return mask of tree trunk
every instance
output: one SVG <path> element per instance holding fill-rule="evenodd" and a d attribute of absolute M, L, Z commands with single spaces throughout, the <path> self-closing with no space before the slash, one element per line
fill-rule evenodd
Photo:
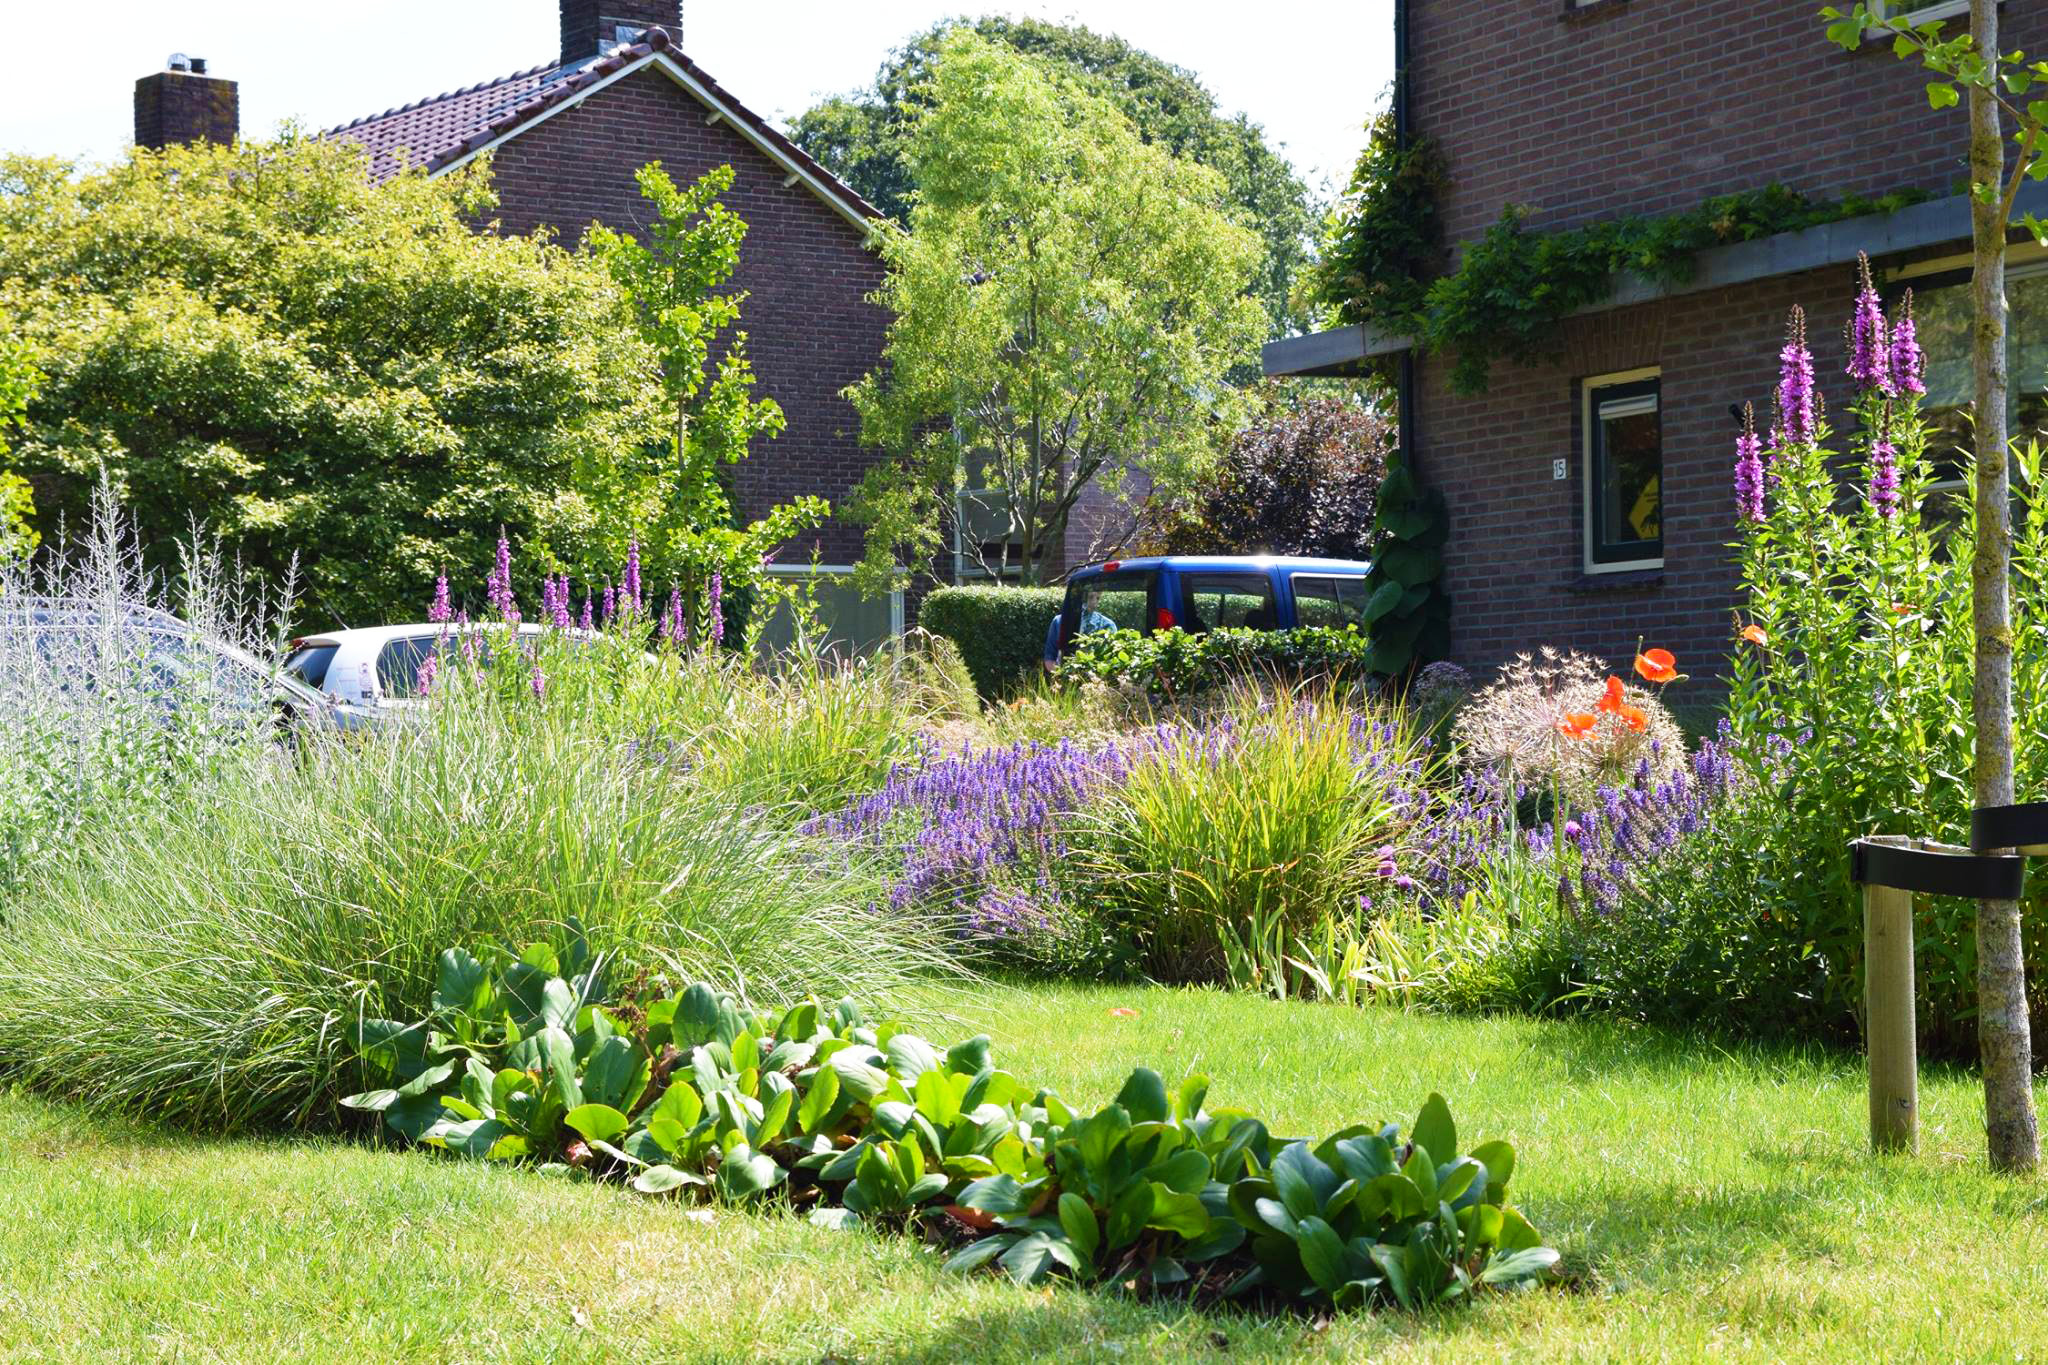
<path fill-rule="evenodd" d="M 1979 807 L 2014 802 L 2011 681 L 2013 643 L 2010 622 L 2010 502 L 2008 465 L 2005 266 L 2007 224 L 2003 213 L 2004 149 L 1995 91 L 1971 85 L 1969 96 L 1974 263 L 1975 505 L 1977 532 L 1972 566 L 1975 673 L 1972 703 L 1975 734 L 1974 797 Z M 1982 901 L 1977 915 L 1979 1042 L 1984 1079 L 1989 1160 L 1996 1171 L 2031 1171 L 2039 1161 L 2039 1141 L 2031 1088 L 2031 1042 L 2018 904 L 2011 901 Z M 1972 0 L 1972 31 L 1977 52 L 1998 52 L 1997 0 Z"/>

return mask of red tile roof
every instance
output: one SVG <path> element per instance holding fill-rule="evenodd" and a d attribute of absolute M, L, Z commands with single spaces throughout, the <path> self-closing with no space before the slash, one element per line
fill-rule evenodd
<path fill-rule="evenodd" d="M 421 167 L 430 175 L 522 129 L 562 103 L 573 101 L 607 78 L 659 58 L 671 64 L 764 144 L 769 155 L 812 182 L 813 189 L 851 217 L 870 222 L 881 212 L 735 98 L 673 45 L 665 30 L 656 27 L 635 44 L 618 48 L 592 61 L 568 67 L 537 67 L 356 120 L 324 134 L 359 142 L 369 153 L 372 178 L 386 180 L 408 165 Z"/>

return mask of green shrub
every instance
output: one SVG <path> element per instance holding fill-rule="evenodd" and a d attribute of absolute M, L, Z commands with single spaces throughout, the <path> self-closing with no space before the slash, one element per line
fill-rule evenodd
<path fill-rule="evenodd" d="M 1294 693 L 1267 705 L 1247 690 L 1221 720 L 1204 730 L 1173 729 L 1133 753 L 1127 771 L 1073 819 L 1071 873 L 1082 880 L 1076 896 L 1137 951 L 1148 974 L 1172 981 L 1223 981 L 1232 952 L 1279 934 L 1290 941 L 1333 915 L 1350 916 L 1382 845 L 1390 843 L 1398 823 L 1391 777 L 1415 756 L 1400 724 L 1353 712 L 1326 696 Z"/>
<path fill-rule="evenodd" d="M 1112 1104 L 1088 1115 L 996 1068 L 985 1034 L 942 1051 L 896 1024 L 871 1025 L 852 1001 L 798 1003 L 777 1014 L 757 1012 L 701 983 L 673 997 L 611 999 L 598 961 L 572 926 L 566 940 L 476 959 L 459 948 L 441 953 L 430 1006 L 418 1020 L 363 1019 L 352 1036 L 383 1087 L 345 1098 L 347 1107 L 381 1114 L 388 1132 L 468 1158 L 538 1161 L 625 1181 L 650 1196 L 690 1190 L 733 1204 L 787 1203 L 826 1227 L 915 1224 L 929 1239 L 964 1245 L 946 1264 L 960 1272 L 995 1263 L 1023 1285 L 1063 1270 L 1077 1279 L 1162 1289 L 1229 1280 L 1229 1294 L 1259 1292 L 1283 1304 L 1433 1306 L 1483 1287 L 1523 1287 L 1547 1275 L 1558 1259 L 1504 1195 L 1516 1161 L 1508 1143 L 1484 1142 L 1462 1155 L 1449 1107 L 1433 1093 L 1405 1139 L 1396 1126 L 1353 1125 L 1317 1143 L 1273 1138 L 1266 1124 L 1241 1110 L 1206 1110 L 1208 1079 L 1192 1074 L 1171 1092 L 1158 1072 L 1135 1069 Z"/>
<path fill-rule="evenodd" d="M 1081 635 L 1055 672 L 1063 682 L 1093 681 L 1141 686 L 1155 693 L 1185 694 L 1254 676 L 1300 679 L 1363 675 L 1371 645 L 1366 636 L 1351 628 L 1308 627 L 1279 631 L 1257 631 L 1223 627 L 1194 635 L 1177 628 L 1146 635 L 1130 630 L 1100 630 Z"/>
<path fill-rule="evenodd" d="M 545 701 L 534 698 L 527 662 L 506 650 L 483 681 L 469 684 L 453 658 L 419 719 L 353 742 L 310 744 L 295 765 L 255 760 L 221 780 L 174 790 L 124 838 L 91 841 L 32 870 L 0 939 L 0 1063 L 36 1088 L 178 1124 L 220 1130 L 321 1121 L 359 1079 L 346 1033 L 363 1014 L 410 1016 L 428 1008 L 439 949 L 450 941 L 539 936 L 575 917 L 621 966 L 718 981 L 764 1003 L 851 985 L 878 997 L 945 960 L 915 920 L 876 917 L 877 882 L 858 864 L 793 835 L 780 805 L 793 799 L 840 799 L 886 772 L 902 733 L 870 671 L 820 673 L 795 682 L 755 677 L 721 659 L 649 660 L 634 646 L 611 640 L 579 651 L 542 649 Z"/>
<path fill-rule="evenodd" d="M 954 642 L 981 696 L 989 701 L 1007 696 L 1041 669 L 1045 638 L 1051 621 L 1062 609 L 1065 591 L 1055 588 L 953 587 L 936 589 L 925 598 L 918 614 L 922 627 Z"/>

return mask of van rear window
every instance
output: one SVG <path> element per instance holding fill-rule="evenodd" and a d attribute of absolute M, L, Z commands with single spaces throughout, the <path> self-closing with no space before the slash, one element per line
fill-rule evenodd
<path fill-rule="evenodd" d="M 1070 641 L 1080 634 L 1109 629 L 1146 630 L 1150 624 L 1149 613 L 1157 573 L 1149 570 L 1129 570 L 1098 575 L 1070 584 L 1063 610 L 1061 636 L 1064 641 Z"/>
<path fill-rule="evenodd" d="M 285 662 L 284 670 L 315 690 L 323 690 L 325 680 L 338 646 L 330 644 L 307 644 L 295 649 Z"/>

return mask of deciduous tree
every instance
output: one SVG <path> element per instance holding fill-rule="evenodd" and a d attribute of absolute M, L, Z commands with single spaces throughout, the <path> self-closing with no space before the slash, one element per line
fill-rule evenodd
<path fill-rule="evenodd" d="M 930 108 L 921 116 L 909 153 L 916 185 L 908 230 L 888 229 L 882 247 L 888 273 L 878 299 L 893 312 L 883 366 L 847 391 L 861 417 L 863 441 L 886 452 L 858 488 L 852 513 L 870 528 L 862 577 L 875 586 L 932 555 L 964 472 L 993 492 L 1009 536 L 1005 556 L 1032 583 L 1084 490 L 1098 484 L 1128 499 L 1142 480 L 1156 490 L 1185 488 L 1212 464 L 1244 403 L 1223 381 L 1232 366 L 1252 358 L 1262 314 L 1243 289 L 1258 261 L 1259 242 L 1224 213 L 1222 177 L 1144 142 L 1124 115 L 1050 68 L 964 31 L 940 43 Z"/>

